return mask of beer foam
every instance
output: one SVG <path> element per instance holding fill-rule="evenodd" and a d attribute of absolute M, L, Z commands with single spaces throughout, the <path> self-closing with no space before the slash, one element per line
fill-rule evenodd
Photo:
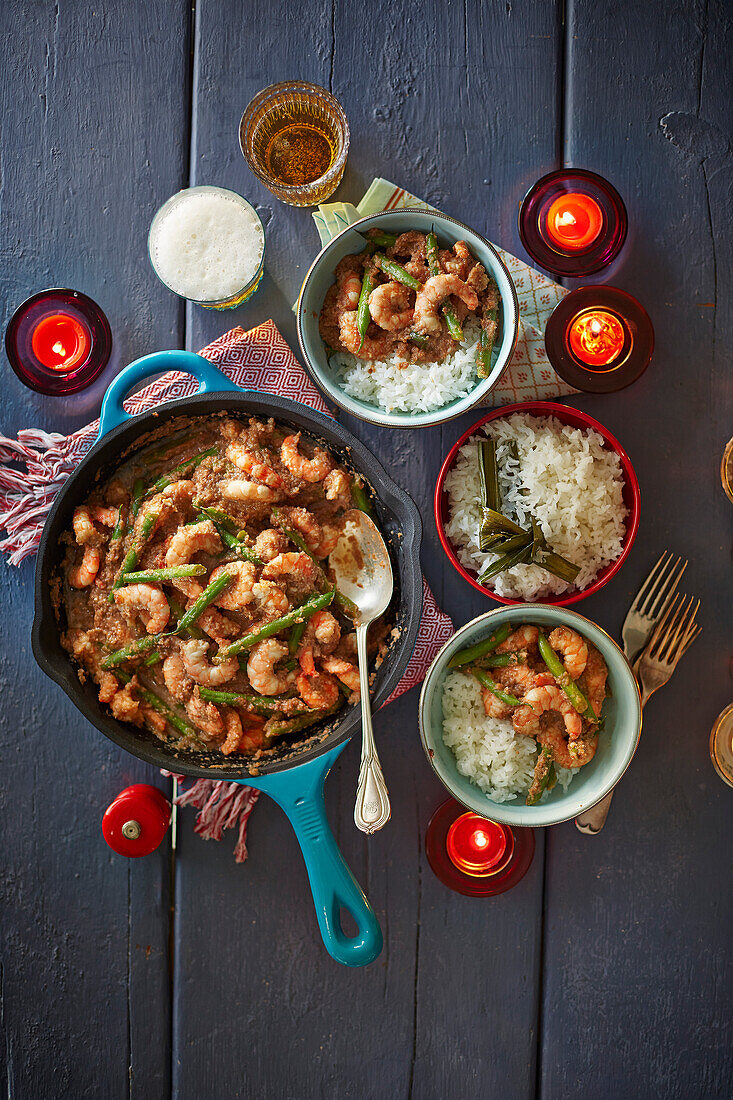
<path fill-rule="evenodd" d="M 202 302 L 218 302 L 237 295 L 252 281 L 258 271 L 264 250 L 264 236 L 262 226 L 255 212 L 238 196 L 222 190 L 187 190 L 174 198 L 154 221 L 151 231 L 150 244 L 151 261 L 160 279 L 176 293 L 190 300 Z"/>

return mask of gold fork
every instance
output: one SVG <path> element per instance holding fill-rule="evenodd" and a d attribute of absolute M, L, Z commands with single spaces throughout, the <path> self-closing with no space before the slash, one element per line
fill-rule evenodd
<path fill-rule="evenodd" d="M 634 667 L 642 689 L 642 707 L 654 692 L 668 682 L 680 660 L 702 629 L 694 620 L 701 602 L 693 597 L 676 595 L 664 612 L 653 632 L 648 644 L 642 652 Z"/>
<path fill-rule="evenodd" d="M 634 672 L 641 683 L 641 702 L 642 708 L 654 692 L 668 682 L 682 657 L 702 629 L 695 621 L 701 600 L 677 594 L 670 600 L 634 666 Z M 615 787 L 599 802 L 576 818 L 576 828 L 588 835 L 595 835 L 601 831 L 605 823 L 614 792 Z"/>

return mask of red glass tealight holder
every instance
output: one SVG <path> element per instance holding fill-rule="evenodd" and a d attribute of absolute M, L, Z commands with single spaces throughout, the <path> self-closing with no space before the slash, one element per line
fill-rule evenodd
<path fill-rule="evenodd" d="M 559 276 L 583 277 L 593 274 L 609 264 L 618 255 L 627 234 L 627 213 L 621 197 L 609 182 L 595 173 L 580 169 L 563 169 L 544 176 L 530 189 L 521 203 L 519 215 L 519 233 L 526 251 L 539 266 Z"/>
<path fill-rule="evenodd" d="M 431 818 L 426 833 L 426 851 L 431 868 L 440 881 L 455 892 L 475 897 L 492 896 L 505 892 L 517 884 L 526 873 L 533 859 L 535 843 L 533 829 L 515 828 L 488 820 L 468 810 L 451 797 L 440 805 Z"/>
<path fill-rule="evenodd" d="M 112 345 L 111 330 L 105 314 L 93 300 L 80 292 L 63 288 L 45 290 L 33 296 L 17 309 L 7 327 L 5 341 L 9 362 L 16 375 L 28 387 L 43 394 L 60 396 L 76 392 L 91 384 L 99 375 L 108 362 Z"/>
<path fill-rule="evenodd" d="M 616 392 L 637 380 L 648 367 L 654 348 L 654 330 L 648 314 L 633 296 L 617 288 L 604 285 L 577 288 L 564 297 L 557 305 L 548 322 L 545 333 L 545 345 L 548 357 L 556 373 L 566 382 L 584 392 L 605 393 Z"/>

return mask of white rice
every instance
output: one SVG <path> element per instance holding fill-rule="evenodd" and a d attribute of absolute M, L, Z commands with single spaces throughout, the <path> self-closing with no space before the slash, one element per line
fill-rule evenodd
<path fill-rule="evenodd" d="M 335 372 L 335 381 L 349 396 L 389 412 L 428 412 L 467 396 L 476 387 L 476 352 L 480 328 L 469 323 L 464 330 L 464 340 L 448 358 L 440 363 L 411 363 L 395 354 L 383 361 L 360 359 L 347 352 L 339 352 L 331 357 L 330 363 Z"/>
<path fill-rule="evenodd" d="M 450 671 L 444 683 L 442 700 L 443 712 L 443 740 L 455 756 L 459 773 L 467 777 L 496 802 L 510 801 L 520 795 L 525 795 L 532 783 L 537 754 L 535 740 L 531 737 L 515 733 L 510 719 L 496 719 L 485 716 L 480 686 L 474 677 L 458 671 Z M 559 783 L 565 791 L 578 769 L 566 769 L 555 765 Z M 541 802 L 550 794 L 546 790 L 542 795 Z"/>
<path fill-rule="evenodd" d="M 553 551 L 581 567 L 574 585 L 555 577 L 536 564 L 517 565 L 493 578 L 489 585 L 501 596 L 529 600 L 589 587 L 601 569 L 621 556 L 627 510 L 623 502 L 624 479 L 618 454 L 606 447 L 599 433 L 565 425 L 555 418 L 517 414 L 489 422 L 460 448 L 455 465 L 446 477 L 445 486 L 449 499 L 449 520 L 445 529 L 462 566 L 481 573 L 497 556 L 480 550 L 478 540 L 481 512 L 477 444 L 484 436 L 496 439 L 502 512 L 526 529 L 534 515 Z M 518 446 L 519 462 L 513 458 L 508 445 L 514 440 Z"/>

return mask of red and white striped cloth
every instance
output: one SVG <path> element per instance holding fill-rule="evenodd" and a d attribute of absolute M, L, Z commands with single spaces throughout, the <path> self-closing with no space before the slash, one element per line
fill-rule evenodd
<path fill-rule="evenodd" d="M 0 528 L 7 532 L 0 545 L 11 564 L 18 565 L 37 550 L 46 516 L 57 492 L 97 437 L 99 420 L 68 436 L 31 429 L 20 430 L 16 440 L 0 436 Z M 327 406 L 271 320 L 247 332 L 237 326 L 200 352 L 241 387 L 291 398 L 327 414 Z M 178 805 L 194 805 L 200 809 L 195 829 L 205 839 L 220 839 L 223 829 L 239 825 L 240 833 L 234 854 L 238 862 L 246 859 L 246 828 L 258 791 L 223 781 L 198 780 L 178 796 Z M 423 611 L 418 639 L 405 673 L 385 705 L 421 682 L 432 659 L 453 633 L 452 621 L 439 608 L 425 580 Z M 190 375 L 170 371 L 124 401 L 130 413 L 143 412 L 166 401 L 196 393 L 197 383 Z"/>

